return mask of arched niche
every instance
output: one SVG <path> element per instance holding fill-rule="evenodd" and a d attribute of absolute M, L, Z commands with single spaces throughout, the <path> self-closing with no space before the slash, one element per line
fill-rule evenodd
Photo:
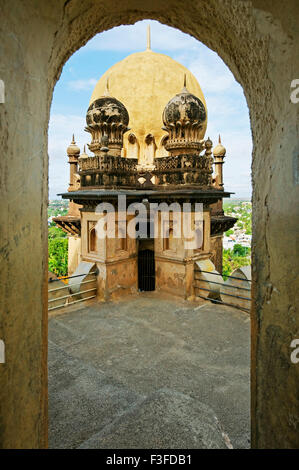
<path fill-rule="evenodd" d="M 147 165 L 153 165 L 154 160 L 156 153 L 156 148 L 157 148 L 154 136 L 152 134 L 148 134 L 145 138 L 144 157 L 144 163 Z"/>
<path fill-rule="evenodd" d="M 95 253 L 97 250 L 97 237 L 96 230 L 95 226 L 91 226 L 89 229 L 88 238 L 88 251 L 91 253 Z"/>
<path fill-rule="evenodd" d="M 139 157 L 139 145 L 137 137 L 132 133 L 130 133 L 128 137 L 127 158 L 134 158 L 138 159 Z"/>
<path fill-rule="evenodd" d="M 164 135 L 161 139 L 157 150 L 157 156 L 160 157 L 164 157 L 169 156 L 169 152 L 166 150 L 165 145 L 169 139 L 169 137 L 168 135 Z"/>

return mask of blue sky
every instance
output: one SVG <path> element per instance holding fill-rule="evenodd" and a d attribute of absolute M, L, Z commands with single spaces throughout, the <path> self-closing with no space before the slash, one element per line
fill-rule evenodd
<path fill-rule="evenodd" d="M 49 128 L 49 199 L 55 199 L 57 193 L 67 191 L 69 173 L 66 151 L 74 132 L 76 141 L 82 152 L 84 144 L 90 142 L 89 134 L 84 131 L 86 112 L 94 86 L 104 72 L 114 64 L 132 53 L 146 49 L 146 25 L 151 24 L 151 47 L 153 51 L 166 54 L 186 66 L 196 77 L 204 93 L 208 110 L 208 126 L 206 137 L 210 136 L 215 146 L 218 140 L 218 134 L 221 134 L 222 142 L 227 150 L 224 168 L 224 181 L 226 190 L 235 192 L 235 197 L 249 198 L 251 194 L 251 161 L 252 143 L 248 109 L 242 88 L 235 80 L 231 72 L 217 54 L 190 36 L 152 20 L 143 20 L 132 26 L 121 26 L 97 35 L 71 57 L 64 66 L 61 76 L 55 87 L 51 109 Z"/>

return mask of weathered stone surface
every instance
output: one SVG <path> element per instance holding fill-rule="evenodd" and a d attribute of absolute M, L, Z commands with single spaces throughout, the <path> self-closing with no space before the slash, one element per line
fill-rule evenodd
<path fill-rule="evenodd" d="M 178 448 L 191 449 L 228 449 L 216 417 L 212 409 L 187 395 L 182 394 L 166 389 L 161 389 L 151 395 L 138 405 L 134 407 L 114 423 L 82 444 L 79 448 L 101 448 L 122 449 L 133 448 L 138 449 L 142 448 L 151 449 L 174 449 Z"/>
<path fill-rule="evenodd" d="M 167 2 L 127 0 L 122 1 L 60 0 L 45 2 L 5 0 L 1 3 L 0 45 L 2 49 L 0 73 L 5 85 L 5 104 L 0 104 L 1 188 L 1 228 L 1 319 L 0 336 L 6 343 L 6 364 L 1 366 L 0 400 L 1 404 L 1 447 L 45 447 L 47 440 L 47 357 L 46 353 L 47 257 L 47 129 L 53 88 L 67 59 L 96 33 L 121 24 L 131 24 L 140 19 L 152 18 L 191 34 L 219 54 L 243 87 L 249 108 L 254 146 L 252 167 L 253 189 L 253 245 L 252 374 L 252 444 L 258 447 L 298 447 L 298 366 L 290 362 L 290 341 L 298 336 L 298 317 L 295 300 L 298 292 L 296 249 L 298 180 L 294 171 L 298 157 L 298 105 L 290 101 L 290 82 L 297 77 L 299 61 L 298 50 L 298 1 L 289 0 L 283 9 L 280 0 L 215 0 L 185 1 L 171 0 Z"/>
<path fill-rule="evenodd" d="M 129 448 L 221 448 L 230 445 L 236 448 L 249 448 L 250 404 L 249 369 L 250 327 L 248 315 L 237 310 L 208 303 L 200 305 L 159 295 L 146 293 L 125 301 L 101 304 L 95 303 L 75 308 L 51 318 L 49 325 L 49 377 L 50 447 Z"/>

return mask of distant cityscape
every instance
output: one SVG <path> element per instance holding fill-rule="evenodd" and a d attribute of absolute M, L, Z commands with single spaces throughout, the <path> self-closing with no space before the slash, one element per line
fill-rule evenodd
<path fill-rule="evenodd" d="M 67 214 L 69 206 L 69 202 L 68 200 L 64 200 L 60 199 L 62 200 L 49 200 L 48 211 L 48 226 L 52 226 L 50 225 L 53 224 L 53 218 L 59 216 L 63 216 Z"/>
<path fill-rule="evenodd" d="M 236 217 L 238 220 L 233 228 L 229 230 L 224 234 L 223 241 L 223 249 L 233 249 L 234 245 L 238 244 L 242 246 L 250 248 L 252 239 L 252 206 L 251 202 L 238 199 L 224 202 L 223 206 L 225 214 L 231 216 Z"/>

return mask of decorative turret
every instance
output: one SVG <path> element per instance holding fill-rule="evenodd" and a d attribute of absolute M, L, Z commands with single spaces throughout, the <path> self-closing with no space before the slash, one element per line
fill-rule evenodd
<path fill-rule="evenodd" d="M 81 167 L 81 162 L 84 161 L 84 160 L 89 158 L 89 156 L 86 152 L 86 147 L 84 144 L 84 149 L 82 154 L 80 154 L 80 157 L 78 159 L 79 164 Z"/>
<path fill-rule="evenodd" d="M 215 169 L 215 186 L 222 190 L 223 187 L 223 167 L 224 161 L 223 161 L 226 154 L 226 149 L 222 144 L 220 134 L 219 137 L 219 141 L 217 145 L 213 150 Z"/>
<path fill-rule="evenodd" d="M 120 156 L 123 145 L 123 134 L 128 130 L 129 116 L 126 107 L 119 101 L 110 95 L 109 88 L 107 79 L 106 85 L 106 89 L 103 96 L 95 100 L 89 107 L 87 111 L 86 118 L 87 127 L 84 129 L 92 135 L 92 142 L 88 145 L 89 149 L 97 155 L 101 155 L 101 149 L 103 146 L 103 137 L 107 135 L 107 146 L 109 149 L 109 154 L 113 156 Z"/>
<path fill-rule="evenodd" d="M 70 156 L 79 157 L 80 153 L 80 148 L 77 146 L 74 138 L 74 134 L 73 134 L 71 143 L 70 144 L 67 149 L 67 154 L 70 158 Z"/>
<path fill-rule="evenodd" d="M 165 148 L 169 151 L 171 155 L 186 154 L 193 154 L 202 150 L 202 140 L 204 136 L 206 118 L 207 116 L 205 107 L 202 101 L 197 97 L 189 92 L 186 87 L 186 74 L 184 77 L 184 85 L 182 91 L 174 96 L 168 103 L 164 109 L 162 118 L 164 125 L 163 129 L 168 132 L 169 137 L 165 144 Z"/>
<path fill-rule="evenodd" d="M 214 157 L 224 157 L 226 154 L 226 148 L 222 145 L 221 140 L 221 138 L 219 134 L 219 139 L 218 144 L 214 147 L 213 152 Z"/>
<path fill-rule="evenodd" d="M 78 160 L 80 156 L 80 149 L 76 144 L 75 139 L 73 134 L 71 143 L 70 144 L 67 149 L 67 154 L 69 159 L 70 169 L 70 177 L 69 186 L 68 190 L 71 191 L 75 190 L 77 186 L 76 183 L 76 176 L 78 168 Z"/>

